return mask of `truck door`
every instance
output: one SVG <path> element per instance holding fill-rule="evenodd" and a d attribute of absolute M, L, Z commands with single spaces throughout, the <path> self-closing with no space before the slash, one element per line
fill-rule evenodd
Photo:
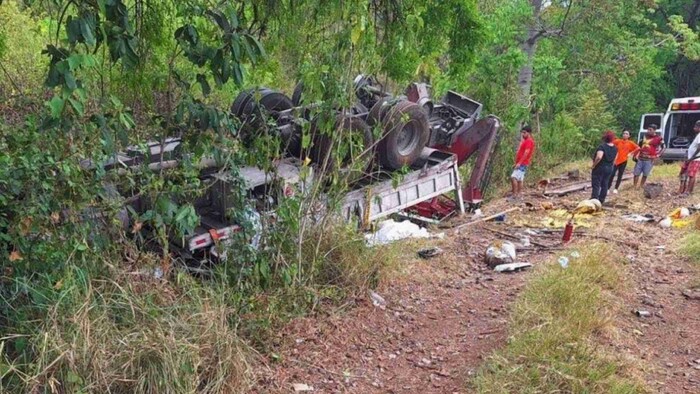
<path fill-rule="evenodd" d="M 663 127 L 662 122 L 663 114 L 657 113 L 647 114 L 642 115 L 640 125 L 638 136 L 638 143 L 642 143 L 641 142 L 647 129 L 650 125 L 655 124 L 658 128 L 657 132 L 663 133 Z"/>

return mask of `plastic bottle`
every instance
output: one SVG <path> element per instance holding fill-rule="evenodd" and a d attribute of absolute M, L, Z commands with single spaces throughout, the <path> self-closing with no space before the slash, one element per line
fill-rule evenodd
<path fill-rule="evenodd" d="M 558 261 L 562 268 L 567 268 L 569 263 L 569 259 L 567 257 L 563 256 L 561 256 L 558 260 Z"/>

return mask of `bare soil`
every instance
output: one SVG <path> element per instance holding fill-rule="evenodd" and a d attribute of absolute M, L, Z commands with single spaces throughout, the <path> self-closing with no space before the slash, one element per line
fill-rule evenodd
<path fill-rule="evenodd" d="M 261 374 L 256 393 L 294 393 L 294 384 L 303 384 L 313 388 L 313 393 L 464 393 L 472 391 L 468 382 L 486 357 L 506 343 L 509 309 L 530 275 L 531 271 L 503 274 L 492 271 L 483 261 L 483 253 L 490 241 L 505 238 L 493 230 L 514 234 L 524 229 L 515 226 L 539 223 L 553 211 L 542 208 L 542 202 L 551 202 L 557 208 L 570 208 L 589 195 L 587 190 L 559 198 L 546 199 L 533 190 L 524 200 L 522 212 L 509 214 L 505 223 L 485 223 L 469 227 L 457 233 L 445 228 L 445 239 L 405 243 L 402 273 L 393 277 L 375 291 L 387 301 L 384 307 L 373 306 L 369 296 L 359 299 L 343 311 L 297 319 L 278 334 L 281 345 L 276 360 L 270 359 L 268 372 Z M 677 256 L 674 250 L 683 231 L 679 229 L 661 229 L 656 223 L 633 223 L 619 217 L 628 213 L 651 213 L 660 219 L 678 206 L 691 205 L 698 197 L 679 199 L 668 193 L 676 185 L 669 179 L 661 197 L 647 201 L 640 191 L 625 186 L 620 194 L 609 199 L 615 206 L 590 220 L 589 227 L 574 235 L 572 248 L 584 248 L 593 241 L 614 242 L 627 258 L 627 286 L 617 314 L 612 318 L 616 334 L 604 342 L 613 353 L 627 359 L 653 392 L 676 393 L 700 392 L 700 301 L 689 299 L 682 294 L 699 275 L 689 262 Z M 531 247 L 520 249 L 518 259 L 538 265 L 561 253 L 558 248 Z M 445 254 L 426 260 L 418 258 L 415 251 L 427 245 L 441 247 Z M 486 215 L 495 213 L 514 205 L 498 199 L 482 209 Z M 562 233 L 555 233 L 549 236 L 531 238 L 542 245 L 557 245 Z M 637 317 L 635 310 L 649 311 L 650 317 Z M 453 225 L 468 221 L 463 218 L 454 220 Z"/>

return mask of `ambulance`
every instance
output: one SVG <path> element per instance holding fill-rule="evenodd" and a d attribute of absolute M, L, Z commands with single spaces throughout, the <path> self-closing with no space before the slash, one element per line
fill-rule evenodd
<path fill-rule="evenodd" d="M 641 118 L 638 139 L 638 143 L 642 141 L 647 130 L 650 125 L 655 124 L 660 128 L 656 131 L 663 137 L 666 148 L 661 157 L 664 162 L 668 162 L 687 159 L 687 150 L 695 135 L 693 128 L 696 121 L 700 120 L 700 97 L 686 97 L 684 98 L 674 98 L 669 105 L 667 111 L 663 113 L 644 114 Z"/>

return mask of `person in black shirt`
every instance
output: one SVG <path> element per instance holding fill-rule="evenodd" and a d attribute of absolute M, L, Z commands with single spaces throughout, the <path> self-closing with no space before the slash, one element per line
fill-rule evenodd
<path fill-rule="evenodd" d="M 613 143 L 615 136 L 612 131 L 607 131 L 603 136 L 603 143 L 597 148 L 593 158 L 592 169 L 592 199 L 597 199 L 603 204 L 607 195 L 609 180 L 613 170 L 615 161 L 617 154 L 617 149 Z"/>

